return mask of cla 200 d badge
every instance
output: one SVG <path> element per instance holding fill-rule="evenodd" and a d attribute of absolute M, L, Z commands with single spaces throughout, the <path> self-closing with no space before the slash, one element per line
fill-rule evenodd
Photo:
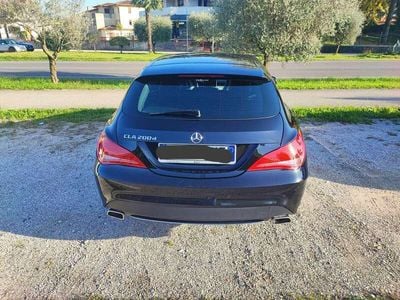
<path fill-rule="evenodd" d="M 290 110 L 281 99 L 273 79 L 254 57 L 230 55 L 185 54 L 163 57 L 153 62 L 134 80 L 125 97 L 120 108 L 104 129 L 98 141 L 95 175 L 99 190 L 108 215 L 120 219 L 129 216 L 161 221 L 178 222 L 214 223 L 259 221 L 271 219 L 278 223 L 290 221 L 289 215 L 296 213 L 302 197 L 308 175 L 306 149 L 302 133 Z"/>

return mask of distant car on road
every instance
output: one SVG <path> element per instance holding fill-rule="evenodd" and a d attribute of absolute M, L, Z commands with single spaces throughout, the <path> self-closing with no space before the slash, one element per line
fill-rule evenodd
<path fill-rule="evenodd" d="M 26 46 L 18 44 L 15 40 L 9 39 L 0 39 L 0 52 L 20 52 L 27 51 L 27 50 Z"/>
<path fill-rule="evenodd" d="M 98 141 L 95 174 L 101 196 L 110 216 L 124 220 L 124 215 L 160 221 L 207 223 L 251 222 L 272 219 L 277 223 L 290 222 L 289 214 L 296 213 L 303 194 L 308 173 L 306 151 L 303 135 L 289 108 L 283 103 L 273 79 L 254 56 L 185 54 L 164 57 L 151 63 L 131 85 L 119 109 L 106 126 Z"/>
<path fill-rule="evenodd" d="M 22 45 L 26 47 L 27 51 L 31 52 L 35 50 L 35 49 L 32 43 L 31 43 L 24 41 L 20 41 L 12 40 L 15 41 L 18 45 Z"/>

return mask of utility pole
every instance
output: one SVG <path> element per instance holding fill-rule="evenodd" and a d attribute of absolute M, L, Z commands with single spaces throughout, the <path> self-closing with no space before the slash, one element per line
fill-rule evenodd
<path fill-rule="evenodd" d="M 189 52 L 189 15 L 186 15 L 186 52 Z"/>

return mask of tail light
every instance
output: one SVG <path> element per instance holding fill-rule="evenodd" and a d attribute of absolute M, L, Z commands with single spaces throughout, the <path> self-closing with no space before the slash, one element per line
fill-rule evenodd
<path fill-rule="evenodd" d="M 120 165 L 132 167 L 142 168 L 146 168 L 142 161 L 135 155 L 126 149 L 118 145 L 108 138 L 104 131 L 99 138 L 97 146 L 97 158 L 101 164 L 110 165 Z"/>
<path fill-rule="evenodd" d="M 306 149 L 302 134 L 299 129 L 297 136 L 288 144 L 267 154 L 263 156 L 259 159 L 252 165 L 250 167 L 247 171 L 272 170 L 295 170 L 300 168 L 304 163 L 306 156 Z"/>

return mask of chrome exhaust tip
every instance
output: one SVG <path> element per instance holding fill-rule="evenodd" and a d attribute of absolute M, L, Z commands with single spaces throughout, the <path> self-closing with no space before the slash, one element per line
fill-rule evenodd
<path fill-rule="evenodd" d="M 277 216 L 273 218 L 274 224 L 280 224 L 287 223 L 291 222 L 291 220 L 289 216 L 287 215 L 283 215 L 285 216 Z"/>
<path fill-rule="evenodd" d="M 120 220 L 124 220 L 125 216 L 124 213 L 114 210 L 110 209 L 107 211 L 107 215 L 113 218 L 115 218 Z"/>

